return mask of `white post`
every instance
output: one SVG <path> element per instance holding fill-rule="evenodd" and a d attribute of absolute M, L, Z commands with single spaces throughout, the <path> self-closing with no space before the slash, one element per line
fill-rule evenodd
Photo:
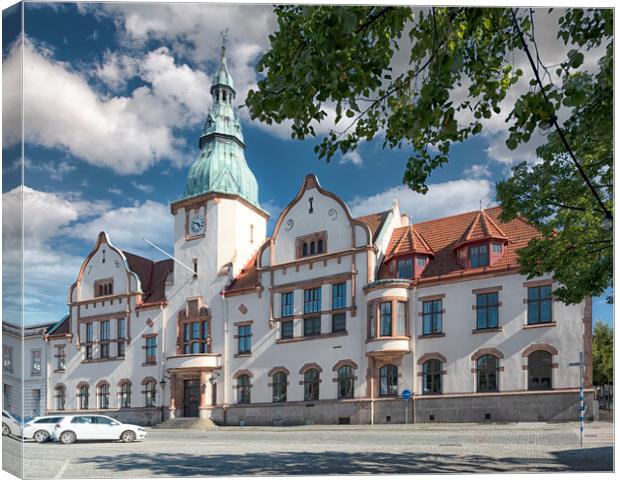
<path fill-rule="evenodd" d="M 579 358 L 580 378 L 580 403 L 579 407 L 580 413 L 580 446 L 583 447 L 584 420 L 584 412 L 585 408 L 584 401 L 584 390 L 583 386 L 584 368 L 584 359 L 583 352 L 580 352 Z"/>
<path fill-rule="evenodd" d="M 372 376 L 370 380 L 371 392 L 371 399 L 370 418 L 370 424 L 374 426 L 374 379 Z"/>

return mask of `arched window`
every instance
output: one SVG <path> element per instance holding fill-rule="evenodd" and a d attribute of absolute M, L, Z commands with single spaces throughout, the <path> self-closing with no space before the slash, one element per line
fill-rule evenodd
<path fill-rule="evenodd" d="M 318 370 L 314 368 L 310 368 L 304 372 L 304 401 L 315 401 L 319 399 L 319 394 L 320 374 Z"/>
<path fill-rule="evenodd" d="M 98 408 L 101 409 L 109 409 L 109 402 L 110 388 L 108 382 L 102 382 L 97 386 L 97 390 Z"/>
<path fill-rule="evenodd" d="M 380 368 L 380 372 L 379 393 L 380 396 L 394 396 L 398 395 L 398 370 L 397 366 L 389 364 L 391 365 L 385 365 Z"/>
<path fill-rule="evenodd" d="M 308 244 L 304 242 L 302 248 L 302 256 L 304 257 L 308 255 Z"/>
<path fill-rule="evenodd" d="M 78 409 L 83 410 L 87 410 L 89 407 L 89 388 L 88 384 L 79 384 L 78 389 L 77 397 L 78 401 Z"/>
<path fill-rule="evenodd" d="M 287 373 L 283 371 L 279 371 L 274 374 L 272 378 L 273 380 L 272 384 L 273 392 L 272 396 L 273 402 L 286 402 L 287 398 Z"/>
<path fill-rule="evenodd" d="M 322 252 L 323 254 L 323 240 L 321 239 L 319 239 L 317 243 L 317 253 L 321 254 Z"/>
<path fill-rule="evenodd" d="M 441 378 L 442 362 L 437 359 L 428 359 L 423 365 L 423 393 L 427 394 L 437 394 L 442 392 Z"/>
<path fill-rule="evenodd" d="M 310 244 L 310 255 L 314 255 L 316 253 L 315 249 L 316 250 L 315 242 L 313 240 Z"/>
<path fill-rule="evenodd" d="M 143 392 L 144 396 L 144 403 L 145 407 L 154 407 L 156 404 L 156 393 L 157 389 L 156 382 L 153 378 L 148 378 L 143 381 L 144 388 Z"/>
<path fill-rule="evenodd" d="M 131 408 L 131 384 L 127 379 L 118 384 L 119 392 L 119 408 Z"/>
<path fill-rule="evenodd" d="M 99 292 L 98 291 L 98 296 L 103 296 L 104 294 L 104 288 L 103 284 L 99 284 L 98 288 Z"/>
<path fill-rule="evenodd" d="M 349 365 L 344 365 L 338 369 L 338 398 L 354 398 L 354 375 L 353 368 Z"/>
<path fill-rule="evenodd" d="M 540 350 L 531 353 L 528 357 L 528 390 L 543 390 L 552 388 L 552 354 L 546 351 Z"/>
<path fill-rule="evenodd" d="M 63 410 L 65 409 L 66 399 L 66 389 L 64 385 L 59 385 L 55 387 L 55 401 L 56 409 L 59 410 Z"/>
<path fill-rule="evenodd" d="M 251 402 L 251 388 L 250 379 L 248 375 L 244 374 L 237 377 L 237 398 L 239 404 L 247 404 Z"/>
<path fill-rule="evenodd" d="M 477 359 L 477 392 L 494 392 L 498 391 L 497 370 L 498 372 L 498 358 L 493 355 L 486 354 Z"/>

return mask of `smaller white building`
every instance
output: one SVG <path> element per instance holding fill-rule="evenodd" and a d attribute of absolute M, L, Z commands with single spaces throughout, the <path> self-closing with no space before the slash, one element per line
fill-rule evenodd
<path fill-rule="evenodd" d="M 47 375 L 47 344 L 45 338 L 47 331 L 56 324 L 35 325 L 24 328 L 4 321 L 2 325 L 3 367 L 3 409 L 20 418 L 29 418 L 41 415 L 45 412 Z"/>

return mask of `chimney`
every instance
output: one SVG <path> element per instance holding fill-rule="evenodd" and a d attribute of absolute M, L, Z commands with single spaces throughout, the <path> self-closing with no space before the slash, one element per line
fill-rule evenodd
<path fill-rule="evenodd" d="M 409 226 L 410 224 L 410 220 L 408 215 L 406 214 L 401 214 L 401 226 Z"/>

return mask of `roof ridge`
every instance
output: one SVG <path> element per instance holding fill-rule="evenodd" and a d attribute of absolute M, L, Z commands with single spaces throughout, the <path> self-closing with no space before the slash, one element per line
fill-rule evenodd
<path fill-rule="evenodd" d="M 486 212 L 503 208 L 499 205 L 495 206 L 491 207 L 481 210 L 480 209 L 476 210 L 472 210 L 445 216 L 426 220 L 419 222 L 414 223 L 411 225 L 417 226 L 426 224 L 438 221 L 450 219 L 469 215 L 477 213 L 481 211 Z"/>

